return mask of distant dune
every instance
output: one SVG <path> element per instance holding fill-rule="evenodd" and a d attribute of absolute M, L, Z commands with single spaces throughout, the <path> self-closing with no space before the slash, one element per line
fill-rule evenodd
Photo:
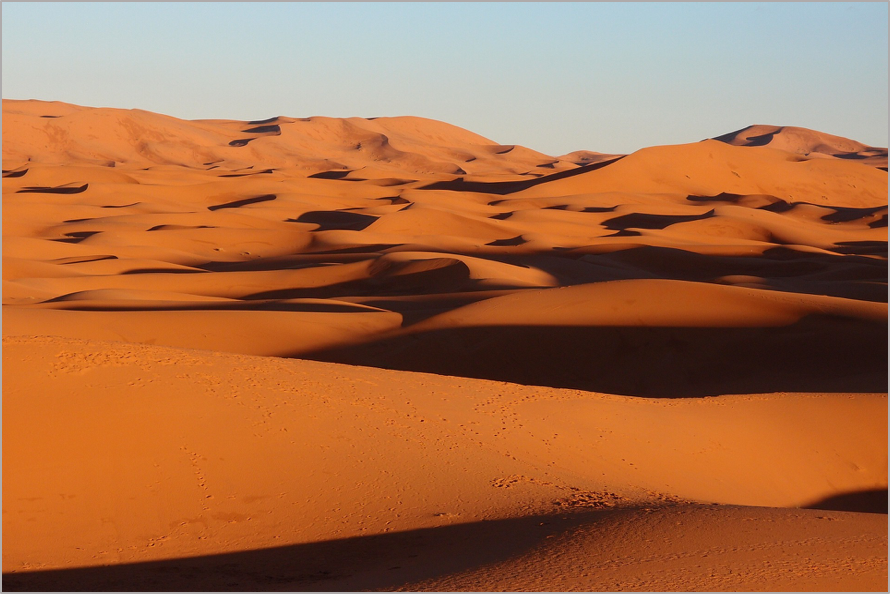
<path fill-rule="evenodd" d="M 518 145 L 503 145 L 446 123 L 420 118 L 271 117 L 252 121 L 183 120 L 139 110 L 82 107 L 56 102 L 3 100 L 4 589 L 177 590 L 885 590 L 887 581 L 887 150 L 804 128 L 758 125 L 693 144 L 649 147 L 626 156 L 580 150 L 556 158 Z"/>
<path fill-rule="evenodd" d="M 755 125 L 715 138 L 719 140 L 737 146 L 765 146 L 807 156 L 829 156 L 838 158 L 858 160 L 866 164 L 882 168 L 887 171 L 888 148 L 871 147 L 852 140 L 803 128 L 787 126 L 773 126 Z"/>

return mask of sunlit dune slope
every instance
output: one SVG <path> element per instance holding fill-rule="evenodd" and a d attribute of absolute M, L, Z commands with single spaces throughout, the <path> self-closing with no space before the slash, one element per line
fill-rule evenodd
<path fill-rule="evenodd" d="M 472 524 L 512 518 L 541 517 L 519 542 L 492 543 L 508 559 L 538 538 L 549 514 L 565 534 L 557 548 L 572 547 L 571 538 L 604 539 L 602 524 L 643 522 L 623 545 L 627 555 L 659 531 L 650 521 L 713 522 L 718 518 L 743 529 L 747 516 L 759 522 L 779 521 L 768 537 L 805 542 L 820 534 L 816 515 L 857 525 L 859 541 L 872 556 L 886 530 L 886 515 L 858 520 L 830 512 L 722 512 L 684 508 L 646 513 L 685 501 L 770 506 L 818 506 L 834 494 L 861 492 L 886 486 L 886 397 L 882 395 L 785 394 L 655 401 L 557 389 L 299 361 L 128 344 L 36 337 L 5 338 L 4 361 L 16 373 L 4 375 L 4 474 L 4 509 L 4 586 L 20 572 L 204 556 L 376 535 L 391 535 L 423 529 L 468 529 L 455 538 L 485 559 L 485 547 L 472 539 Z M 399 552 L 405 570 L 388 575 L 393 582 L 441 576 L 453 561 L 429 559 L 436 533 L 420 549 L 422 565 Z M 723 562 L 748 564 L 773 554 L 763 535 L 745 533 L 747 554 L 722 553 Z M 698 547 L 729 547 L 733 538 L 695 530 Z M 280 566 L 293 587 L 326 588 L 325 584 Z M 318 567 L 340 578 L 356 572 L 322 562 Z M 354 590 L 374 582 L 367 575 L 349 584 Z M 267 589 L 270 583 L 254 576 L 253 588 Z M 628 510 L 621 516 L 601 515 L 607 510 Z"/>
<path fill-rule="evenodd" d="M 4 100 L 3 136 L 15 138 L 13 143 L 3 143 L 3 164 L 34 162 L 58 165 L 74 161 L 102 166 L 170 165 L 205 169 L 209 167 L 235 169 L 261 163 L 266 167 L 290 167 L 312 172 L 369 168 L 377 178 L 381 172 L 421 174 L 460 174 L 469 172 L 522 173 L 544 164 L 574 167 L 575 163 L 561 162 L 523 147 L 502 146 L 461 128 L 433 120 L 413 117 L 379 118 L 304 118 L 274 117 L 259 121 L 198 120 L 186 121 L 137 109 L 87 108 L 58 103 Z"/>

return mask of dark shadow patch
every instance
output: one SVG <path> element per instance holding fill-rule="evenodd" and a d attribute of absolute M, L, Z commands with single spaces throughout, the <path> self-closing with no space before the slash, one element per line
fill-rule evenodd
<path fill-rule="evenodd" d="M 273 194 L 267 194 L 259 197 L 244 199 L 207 207 L 211 211 L 229 208 L 236 208 L 252 204 L 260 203 L 275 200 L 277 196 Z"/>
<path fill-rule="evenodd" d="M 59 242 L 76 244 L 81 242 L 87 238 L 97 234 L 99 231 L 84 231 L 80 232 L 74 232 L 66 233 L 65 238 L 53 239 L 53 241 Z"/>
<path fill-rule="evenodd" d="M 10 591 L 230 591 L 392 591 L 403 585 L 455 574 L 504 561 L 540 546 L 548 539 L 579 526 L 591 526 L 622 511 L 588 509 L 576 512 L 482 521 L 270 548 L 166 560 L 54 570 L 3 573 L 3 589 Z"/>
<path fill-rule="evenodd" d="M 580 212 L 587 213 L 599 213 L 614 212 L 617 208 L 617 206 L 609 207 L 599 207 L 589 206 L 591 207 L 586 207 Z"/>
<path fill-rule="evenodd" d="M 87 263 L 105 260 L 115 260 L 119 258 L 114 255 L 100 255 L 98 256 L 77 256 L 58 259 L 53 261 L 54 264 L 63 265 Z"/>
<path fill-rule="evenodd" d="M 432 317 L 466 305 L 487 299 L 491 297 L 490 293 L 485 291 L 450 294 L 436 294 L 425 296 L 411 296 L 407 298 L 391 297 L 384 297 L 361 300 L 362 304 L 394 312 L 400 314 L 403 318 L 402 327 L 406 327 Z"/>
<path fill-rule="evenodd" d="M 505 220 L 510 218 L 514 213 L 515 212 L 508 212 L 504 213 L 500 213 L 495 215 L 490 216 L 489 218 L 496 220 Z"/>
<path fill-rule="evenodd" d="M 503 182 L 467 182 L 462 177 L 454 180 L 437 182 L 417 188 L 423 190 L 442 190 L 484 193 L 502 195 L 518 192 L 545 183 L 567 178 L 596 170 L 614 163 L 625 157 L 620 157 L 608 161 L 604 161 L 566 171 L 559 172 L 546 176 L 530 180 Z"/>
<path fill-rule="evenodd" d="M 259 120 L 248 121 L 247 124 L 250 125 L 258 125 L 269 124 L 277 121 L 280 116 L 275 116 L 270 118 Z"/>
<path fill-rule="evenodd" d="M 446 329 L 406 334 L 352 346 L 294 354 L 300 358 L 409 371 L 415 371 L 632 396 L 670 398 L 782 392 L 887 392 L 887 355 L 886 324 L 824 315 L 810 315 L 794 324 L 778 327 L 637 327 L 615 326 L 492 326 Z"/>
<path fill-rule="evenodd" d="M 334 249 L 328 250 L 324 250 L 313 252 L 313 255 L 365 254 L 367 253 L 376 254 L 389 250 L 395 247 L 399 247 L 405 244 L 368 244 L 366 245 Z"/>
<path fill-rule="evenodd" d="M 804 507 L 804 509 L 813 509 L 837 511 L 845 511 L 865 513 L 888 514 L 888 490 L 884 488 L 845 493 L 829 497 Z"/>
<path fill-rule="evenodd" d="M 647 246 L 639 246 L 610 252 L 583 254 L 586 248 L 575 248 L 574 258 L 568 254 L 555 260 L 526 255 L 519 256 L 522 260 L 554 276 L 562 286 L 611 280 L 638 278 L 659 278 L 728 284 L 723 278 L 732 275 L 759 277 L 765 289 L 794 293 L 822 295 L 885 303 L 887 299 L 887 267 L 883 259 L 852 254 L 843 256 L 804 252 L 780 246 L 768 249 L 756 256 L 706 255 L 674 248 Z"/>
<path fill-rule="evenodd" d="M 746 138 L 747 143 L 746 146 L 755 147 L 768 145 L 774 137 L 779 131 L 756 136 Z"/>
<path fill-rule="evenodd" d="M 243 130 L 242 131 L 243 133 L 262 134 L 280 135 L 281 131 L 280 126 L 276 124 L 272 125 L 263 125 Z"/>
<path fill-rule="evenodd" d="M 134 203 L 122 205 L 104 205 L 100 207 L 102 208 L 125 208 L 135 206 L 140 204 L 140 202 L 134 202 Z"/>
<path fill-rule="evenodd" d="M 63 116 L 55 115 L 42 115 L 39 117 L 44 118 L 49 118 L 53 119 L 62 117 Z"/>
<path fill-rule="evenodd" d="M 554 169 L 557 162 L 558 161 L 553 161 L 555 162 L 550 162 L 537 165 L 535 167 L 542 168 Z"/>
<path fill-rule="evenodd" d="M 787 212 L 791 210 L 796 206 L 793 204 L 781 199 L 777 199 L 776 201 L 770 204 L 759 207 L 758 209 L 779 214 Z"/>
<path fill-rule="evenodd" d="M 888 215 L 884 214 L 881 218 L 871 222 L 867 225 L 871 228 L 884 228 L 888 227 Z"/>
<path fill-rule="evenodd" d="M 203 229 L 209 229 L 218 228 L 214 226 L 200 225 L 197 226 L 191 225 L 160 224 L 146 230 L 148 231 L 171 230 L 180 230 Z"/>
<path fill-rule="evenodd" d="M 882 211 L 886 211 L 888 206 L 877 206 L 879 207 L 864 208 L 842 207 L 831 207 L 835 212 L 824 215 L 820 219 L 833 223 L 838 223 L 849 222 L 872 216 Z"/>
<path fill-rule="evenodd" d="M 339 230 L 363 230 L 376 221 L 378 217 L 369 215 L 344 211 L 313 211 L 304 213 L 295 219 L 287 219 L 286 222 L 309 223 L 319 225 L 318 231 Z"/>
<path fill-rule="evenodd" d="M 528 242 L 520 235 L 513 238 L 499 240 L 495 240 L 486 244 L 487 246 L 498 247 L 509 247 L 522 245 Z"/>
<path fill-rule="evenodd" d="M 743 195 L 725 192 L 722 192 L 713 196 L 689 195 L 687 196 L 687 200 L 695 202 L 719 202 L 736 203 L 746 195 Z"/>
<path fill-rule="evenodd" d="M 93 218 L 81 218 L 77 219 L 72 219 L 64 220 L 63 223 L 77 223 L 89 221 L 94 220 Z"/>
<path fill-rule="evenodd" d="M 592 264 L 602 262 L 611 268 L 619 268 L 633 273 L 636 278 L 666 278 L 708 282 L 713 278 L 729 275 L 743 275 L 777 277 L 791 277 L 824 271 L 835 257 L 801 252 L 782 247 L 771 248 L 764 251 L 763 256 L 728 256 L 706 255 L 680 249 L 657 246 L 641 246 L 607 253 L 584 256 L 584 260 Z"/>
<path fill-rule="evenodd" d="M 247 139 L 238 139 L 228 142 L 229 146 L 236 147 L 241 147 L 245 146 L 250 142 L 257 138 L 249 138 Z"/>
<path fill-rule="evenodd" d="M 29 169 L 26 169 L 17 171 L 11 170 L 3 170 L 2 178 L 19 178 L 23 176 L 28 173 Z"/>
<path fill-rule="evenodd" d="M 674 224 L 701 220 L 710 218 L 714 215 L 714 211 L 712 210 L 701 215 L 661 215 L 655 214 L 633 213 L 616 217 L 602 222 L 602 226 L 609 230 L 624 231 L 631 229 L 653 229 L 662 230 Z"/>
<path fill-rule="evenodd" d="M 17 193 L 35 193 L 58 194 L 77 194 L 86 191 L 89 185 L 87 182 L 81 186 L 46 187 L 44 186 L 32 186 L 23 188 L 17 191 Z"/>
<path fill-rule="evenodd" d="M 471 279 L 469 267 L 460 260 L 445 257 L 441 259 L 387 263 L 381 266 L 379 261 L 371 265 L 371 277 L 320 287 L 297 287 L 289 289 L 266 291 L 244 296 L 242 300 L 265 299 L 333 298 L 346 295 L 351 296 L 371 296 L 376 297 L 425 295 L 480 290 L 477 280 Z"/>
<path fill-rule="evenodd" d="M 310 175 L 307 177 L 314 179 L 323 179 L 336 180 L 343 179 L 348 175 L 354 170 L 343 170 L 339 171 L 325 171 Z"/>
<path fill-rule="evenodd" d="M 745 128 L 716 137 L 712 138 L 715 140 L 727 143 L 731 143 L 735 140 L 741 140 L 746 143 L 742 146 L 754 147 L 767 145 L 773 138 L 777 134 L 782 130 L 780 129 L 774 132 L 761 135 L 743 138 L 742 139 L 739 134 L 751 126 Z"/>
<path fill-rule="evenodd" d="M 132 269 L 119 273 L 122 275 L 151 274 L 181 274 L 204 273 L 209 272 L 201 269 L 187 269 L 153 268 L 143 268 L 141 269 Z M 147 307 L 146 310 L 159 309 L 152 307 Z"/>
<path fill-rule="evenodd" d="M 887 242 L 877 241 L 845 241 L 836 243 L 832 251 L 843 254 L 870 255 L 882 256 L 886 259 L 888 255 L 888 246 Z"/>

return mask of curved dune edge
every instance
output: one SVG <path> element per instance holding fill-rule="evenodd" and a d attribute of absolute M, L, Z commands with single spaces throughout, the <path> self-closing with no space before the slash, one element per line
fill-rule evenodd
<path fill-rule="evenodd" d="M 17 479 L 4 485 L 4 584 L 28 584 L 28 572 L 190 558 L 466 525 L 481 522 L 555 515 L 575 518 L 559 532 L 565 550 L 595 548 L 600 517 L 572 514 L 621 509 L 642 519 L 633 542 L 645 549 L 649 509 L 691 501 L 737 505 L 797 507 L 845 493 L 886 487 L 887 396 L 878 394 L 772 394 L 664 401 L 341 365 L 132 344 L 27 336 L 6 336 L 3 343 L 4 365 L 17 371 L 4 377 L 4 418 L 17 420 L 4 426 L 4 473 Z M 881 571 L 875 556 L 876 530 L 886 531 L 886 516 L 869 514 L 869 520 L 847 519 L 850 513 L 681 507 L 656 512 L 694 521 L 703 546 L 718 547 L 728 561 L 748 568 L 757 555 L 773 555 L 755 543 L 781 537 L 809 542 L 816 516 L 836 517 L 854 527 L 871 571 Z M 735 557 L 721 535 L 703 530 L 725 510 L 729 524 L 742 523 L 741 515 L 782 520 L 778 533 L 760 533 Z M 550 556 L 545 547 L 516 562 L 540 566 L 534 555 Z M 403 580 L 430 578 L 442 573 L 407 573 Z M 493 584 L 462 577 L 455 584 Z M 546 590 L 561 586 L 542 577 Z M 825 547 L 826 559 L 842 550 Z M 113 579 L 99 571 L 91 579 Z M 589 536 L 571 536 L 576 527 Z"/>

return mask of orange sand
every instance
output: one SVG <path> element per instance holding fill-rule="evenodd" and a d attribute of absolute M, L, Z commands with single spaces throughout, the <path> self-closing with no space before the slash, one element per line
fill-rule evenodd
<path fill-rule="evenodd" d="M 756 126 L 699 143 L 649 148 L 626 156 L 579 151 L 559 157 L 499 144 L 442 122 L 413 118 L 272 118 L 264 122 L 185 121 L 138 110 L 94 109 L 59 103 L 3 100 L 3 584 L 5 589 L 393 590 L 887 590 L 887 151 L 801 128 Z"/>

